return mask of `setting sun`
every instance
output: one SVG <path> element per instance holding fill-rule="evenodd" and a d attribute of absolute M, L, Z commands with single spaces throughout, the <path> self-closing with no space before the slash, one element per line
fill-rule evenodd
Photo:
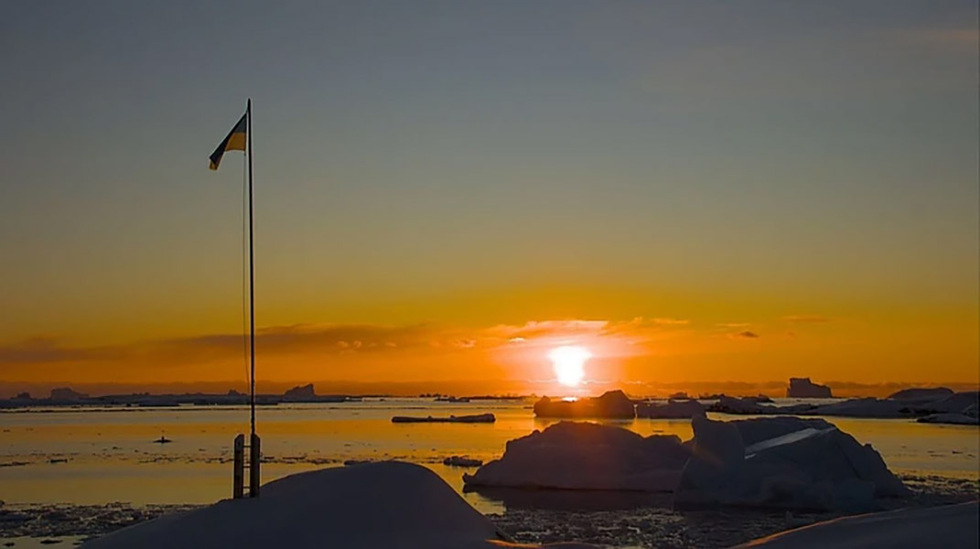
<path fill-rule="evenodd" d="M 548 357 L 553 363 L 553 368 L 559 382 L 563 385 L 572 387 L 578 385 L 584 376 L 584 363 L 592 356 L 590 352 L 583 347 L 575 346 L 563 346 L 555 349 L 549 353 Z"/>

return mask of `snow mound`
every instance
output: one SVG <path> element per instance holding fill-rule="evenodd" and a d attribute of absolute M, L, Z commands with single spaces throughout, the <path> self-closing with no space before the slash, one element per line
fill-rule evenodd
<path fill-rule="evenodd" d="M 675 497 L 675 505 L 682 507 L 698 507 L 722 505 L 831 510 L 856 512 L 876 509 L 875 497 L 907 496 L 910 492 L 887 468 L 880 456 L 870 445 L 861 446 L 855 439 L 824 420 L 776 417 L 724 422 L 695 417 L 692 423 L 695 433 L 693 455 L 684 468 Z"/>
<path fill-rule="evenodd" d="M 641 403 L 636 406 L 636 417 L 641 418 L 666 419 L 688 419 L 698 416 L 704 416 L 706 412 L 702 404 L 696 400 L 669 400 L 666 404 L 646 403 Z"/>
<path fill-rule="evenodd" d="M 381 462 L 352 467 L 324 469 L 292 475 L 265 485 L 259 498 L 221 501 L 211 506 L 185 513 L 171 515 L 120 530 L 84 545 L 93 549 L 113 548 L 234 547 L 239 549 L 277 547 L 324 547 L 365 548 L 388 547 L 423 548 L 486 548 L 497 546 L 487 540 L 508 541 L 488 519 L 474 509 L 432 471 L 421 466 L 402 462 Z"/>
<path fill-rule="evenodd" d="M 652 436 L 645 438 L 624 428 L 577 422 L 561 422 L 541 431 L 508 442 L 503 458 L 489 462 L 472 475 L 464 474 L 463 479 L 467 487 L 541 488 L 591 490 L 672 491 L 677 485 L 683 468 L 690 455 L 690 450 L 675 436 Z"/>
<path fill-rule="evenodd" d="M 930 547 L 955 549 L 962 548 L 974 549 L 980 545 L 980 519 L 980 508 L 976 502 L 912 510 L 901 510 L 840 518 L 776 534 L 738 546 L 739 548 L 760 547 L 766 548 L 819 549 L 830 547 L 838 549 L 854 549 L 870 547 L 886 547 L 892 549 L 916 549 Z"/>
<path fill-rule="evenodd" d="M 574 401 L 554 400 L 544 397 L 534 404 L 533 409 L 536 416 L 541 417 L 568 418 L 596 418 L 619 419 L 633 419 L 635 415 L 634 403 L 622 390 L 609 391 L 598 397 L 582 399 Z"/>

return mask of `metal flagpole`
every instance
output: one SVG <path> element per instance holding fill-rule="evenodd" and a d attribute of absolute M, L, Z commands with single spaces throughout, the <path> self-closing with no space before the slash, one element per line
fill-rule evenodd
<path fill-rule="evenodd" d="M 254 263 L 253 198 L 252 153 L 252 132 L 251 99 L 249 98 L 247 104 L 247 133 L 248 167 L 249 236 L 249 282 L 250 326 L 250 395 L 251 433 L 249 445 L 250 454 L 249 467 L 249 497 L 258 497 L 259 493 L 261 477 L 260 473 L 261 443 L 255 428 L 255 321 L 254 298 Z"/>
<path fill-rule="evenodd" d="M 256 435 L 255 424 L 255 324 L 254 301 L 254 255 L 253 232 L 253 187 L 252 164 L 252 132 L 251 99 L 249 98 L 247 104 L 247 137 L 248 159 L 248 193 L 249 215 L 249 284 L 250 326 L 250 394 L 251 416 L 251 435 L 253 439 Z"/>

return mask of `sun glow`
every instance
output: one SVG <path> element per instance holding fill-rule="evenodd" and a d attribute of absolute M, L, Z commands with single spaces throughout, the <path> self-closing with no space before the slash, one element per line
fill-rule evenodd
<path fill-rule="evenodd" d="M 586 348 L 578 346 L 562 346 L 553 350 L 548 354 L 548 358 L 552 361 L 554 370 L 559 382 L 563 385 L 571 387 L 577 386 L 581 381 L 584 376 L 584 364 L 592 355 Z"/>

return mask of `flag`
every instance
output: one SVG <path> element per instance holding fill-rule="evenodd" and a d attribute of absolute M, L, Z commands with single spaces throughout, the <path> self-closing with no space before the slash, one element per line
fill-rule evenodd
<path fill-rule="evenodd" d="M 238 150 L 245 151 L 246 147 L 247 123 L 247 119 L 248 113 L 246 112 L 220 144 L 214 152 L 210 156 L 210 161 L 209 168 L 212 170 L 217 170 L 225 152 L 231 150 Z"/>

